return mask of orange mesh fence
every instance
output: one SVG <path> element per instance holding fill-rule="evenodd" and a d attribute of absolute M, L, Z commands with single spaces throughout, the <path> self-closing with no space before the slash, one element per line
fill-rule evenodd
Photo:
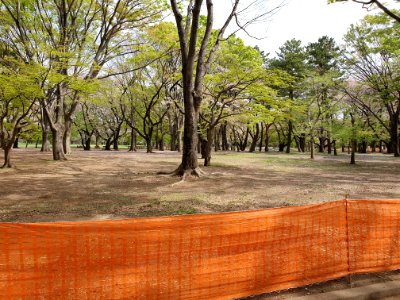
<path fill-rule="evenodd" d="M 351 273 L 379 272 L 382 271 L 400 269 L 400 201 L 388 200 L 366 200 L 362 201 L 348 201 L 349 246 L 350 268 Z"/>
<path fill-rule="evenodd" d="M 399 231 L 400 227 L 400 201 L 337 201 L 318 205 L 231 213 L 91 222 L 24 224 L 0 223 L 0 299 L 11 299 L 228 299 L 295 287 L 340 277 L 352 273 L 400 269 Z"/>

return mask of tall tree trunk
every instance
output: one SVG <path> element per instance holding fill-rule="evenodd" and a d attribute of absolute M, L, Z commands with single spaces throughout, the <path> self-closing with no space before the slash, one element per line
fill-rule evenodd
<path fill-rule="evenodd" d="M 41 152 L 48 152 L 51 150 L 50 147 L 49 134 L 51 130 L 49 121 L 46 113 L 44 112 L 42 112 L 41 128 L 42 130 L 42 141 Z"/>
<path fill-rule="evenodd" d="M 313 159 L 314 159 L 314 137 L 315 136 L 311 135 L 310 140 L 310 158 Z"/>
<path fill-rule="evenodd" d="M 329 135 L 328 133 L 327 142 L 327 148 L 328 154 L 332 154 L 332 147 L 331 140 Z"/>
<path fill-rule="evenodd" d="M 351 119 L 352 130 L 351 147 L 351 159 L 350 164 L 355 164 L 355 156 L 357 145 L 356 132 L 355 123 L 355 119 L 352 113 L 350 113 Z"/>
<path fill-rule="evenodd" d="M 63 142 L 63 149 L 65 154 L 70 154 L 72 153 L 71 146 L 71 141 L 72 125 L 72 121 L 69 117 L 68 119 L 65 119 L 64 132 L 63 139 L 62 144 Z"/>
<path fill-rule="evenodd" d="M 306 144 L 306 136 L 303 132 L 299 138 L 299 144 L 301 152 L 305 153 L 303 152 L 305 152 Z"/>
<path fill-rule="evenodd" d="M 147 153 L 151 153 L 153 152 L 152 143 L 152 138 L 151 136 L 147 136 L 145 140 L 146 142 L 146 151 Z"/>
<path fill-rule="evenodd" d="M 13 145 L 11 144 L 4 147 L 4 165 L 3 163 L 2 168 L 12 168 L 11 160 L 11 156 L 12 148 L 10 145 Z"/>
<path fill-rule="evenodd" d="M 164 138 L 165 134 L 161 133 L 161 135 L 159 139 L 159 143 L 158 148 L 160 151 L 164 151 Z"/>
<path fill-rule="evenodd" d="M 57 87 L 55 93 L 56 101 L 56 106 L 54 112 L 50 113 L 46 108 L 45 108 L 48 119 L 50 124 L 52 135 L 52 144 L 53 160 L 65 160 L 67 159 L 65 154 L 63 145 L 65 128 L 64 127 L 63 120 L 64 112 L 63 114 L 65 93 L 64 90 L 64 83 L 60 83 Z M 66 75 L 67 74 L 66 70 L 62 70 L 60 74 Z M 53 121 L 52 119 L 51 113 L 55 117 Z"/>
<path fill-rule="evenodd" d="M 248 143 L 249 132 L 249 128 L 247 126 L 245 137 L 243 142 L 241 146 L 241 151 L 245 151 L 246 148 Z"/>
<path fill-rule="evenodd" d="M 220 134 L 221 126 L 219 129 L 215 129 L 214 132 L 214 151 L 216 152 L 220 150 L 220 143 L 219 145 Z"/>
<path fill-rule="evenodd" d="M 107 139 L 105 143 L 105 147 L 104 150 L 109 151 L 111 151 L 111 147 L 112 143 L 113 142 L 112 137 L 111 137 L 107 138 Z"/>
<path fill-rule="evenodd" d="M 19 147 L 19 138 L 17 137 L 14 142 L 13 145 L 13 147 L 14 149 L 18 149 Z"/>
<path fill-rule="evenodd" d="M 224 151 L 228 151 L 229 149 L 227 135 L 227 122 L 225 121 L 221 128 L 222 130 L 222 150 Z"/>
<path fill-rule="evenodd" d="M 72 151 L 71 148 L 71 137 L 72 131 L 73 121 L 75 114 L 80 102 L 79 103 L 79 99 L 75 94 L 76 98 L 74 98 L 73 102 L 69 108 L 69 112 L 66 105 L 64 107 L 64 132 L 63 143 L 64 153 L 68 155 L 69 153 L 70 155 Z"/>
<path fill-rule="evenodd" d="M 287 144 L 286 153 L 289 154 L 290 152 L 290 150 L 292 139 L 293 124 L 291 120 L 289 120 L 288 123 L 288 127 Z"/>
<path fill-rule="evenodd" d="M 91 136 L 87 136 L 85 140 L 84 150 L 86 151 L 90 151 L 91 149 Z"/>
<path fill-rule="evenodd" d="M 58 127 L 51 130 L 52 132 L 52 144 L 53 156 L 53 160 L 66 160 L 66 158 L 63 147 L 63 141 L 64 131 L 62 130 L 63 129 Z"/>
<path fill-rule="evenodd" d="M 399 134 L 398 130 L 399 116 L 398 114 L 395 114 L 391 117 L 390 122 L 390 140 L 392 149 L 391 150 L 395 157 L 399 157 L 400 156 L 399 147 Z"/>
<path fill-rule="evenodd" d="M 137 138 L 136 135 L 136 131 L 132 128 L 131 127 L 130 142 L 130 146 L 128 151 L 132 151 L 136 152 L 137 151 L 136 146 L 136 142 Z"/>
<path fill-rule="evenodd" d="M 376 152 L 376 141 L 374 141 L 376 140 L 372 141 L 370 146 L 371 148 L 371 152 L 374 153 Z"/>
<path fill-rule="evenodd" d="M 114 133 L 113 142 L 113 149 L 117 151 L 119 150 L 119 140 L 121 127 L 121 123 L 116 129 Z"/>
<path fill-rule="evenodd" d="M 270 137 L 269 134 L 269 130 L 272 125 L 273 124 L 265 124 L 265 147 L 264 151 L 267 152 L 269 152 L 269 141 Z"/>
<path fill-rule="evenodd" d="M 170 150 L 172 151 L 176 151 L 177 149 L 177 140 L 179 139 L 179 135 L 178 128 L 179 130 L 178 121 L 178 117 L 173 117 L 175 118 L 171 121 L 170 119 L 170 121 L 173 124 L 170 124 L 170 136 L 171 134 L 170 143 Z"/>
<path fill-rule="evenodd" d="M 319 139 L 319 147 L 318 151 L 319 153 L 323 153 L 324 152 L 325 138 L 325 137 L 320 136 Z"/>
<path fill-rule="evenodd" d="M 337 156 L 338 155 L 336 145 L 336 140 L 333 140 L 332 142 L 334 154 L 334 156 Z"/>
<path fill-rule="evenodd" d="M 177 147 L 177 151 L 180 152 L 182 151 L 182 145 L 183 135 L 183 131 L 181 127 L 181 121 L 179 121 L 178 126 L 178 132 Z"/>
<path fill-rule="evenodd" d="M 255 127 L 255 133 L 253 137 L 252 142 L 249 149 L 249 152 L 254 152 L 256 148 L 258 139 L 259 139 L 259 134 L 260 130 L 258 122 Z"/>
<path fill-rule="evenodd" d="M 351 144 L 351 159 L 350 164 L 355 164 L 355 156 L 357 145 L 357 141 L 354 139 L 352 139 Z"/>
<path fill-rule="evenodd" d="M 207 131 L 207 140 L 204 140 L 204 146 L 205 146 L 203 150 L 204 151 L 203 155 L 204 161 L 204 166 L 210 166 L 211 162 L 211 153 L 213 141 L 213 138 L 215 129 L 213 128 L 208 128 Z"/>
<path fill-rule="evenodd" d="M 259 152 L 263 151 L 262 150 L 264 135 L 264 124 L 262 123 L 260 123 L 261 129 L 260 137 L 259 148 Z"/>
<path fill-rule="evenodd" d="M 100 136 L 97 131 L 95 134 L 95 149 L 100 149 Z"/>

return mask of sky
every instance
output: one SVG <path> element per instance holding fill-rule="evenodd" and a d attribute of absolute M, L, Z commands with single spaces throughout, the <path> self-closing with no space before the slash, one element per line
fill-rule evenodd
<path fill-rule="evenodd" d="M 342 44 L 342 38 L 351 24 L 355 23 L 364 17 L 369 12 L 361 7 L 362 5 L 349 1 L 344 3 L 327 4 L 327 0 L 286 0 L 286 5 L 271 17 L 268 21 L 252 26 L 249 30 L 253 36 L 263 37 L 262 41 L 250 37 L 243 33 L 237 34 L 244 40 L 246 44 L 254 46 L 257 45 L 267 53 L 270 53 L 270 57 L 274 57 L 275 53 L 284 42 L 293 38 L 303 41 L 303 45 L 317 41 L 319 37 L 326 35 L 334 38 L 338 44 Z M 216 19 L 222 20 L 229 9 L 229 1 L 225 0 L 214 1 Z M 270 2 L 272 6 L 278 2 L 271 0 L 265 0 L 265 3 Z M 228 1 L 228 9 L 226 6 Z"/>

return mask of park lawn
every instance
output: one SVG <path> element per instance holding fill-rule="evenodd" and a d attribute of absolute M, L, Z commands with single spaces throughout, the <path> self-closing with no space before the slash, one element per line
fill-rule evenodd
<path fill-rule="evenodd" d="M 136 217 L 221 212 L 309 204 L 336 200 L 345 198 L 354 199 L 400 199 L 400 160 L 389 155 L 377 154 L 357 155 L 358 163 L 354 166 L 349 165 L 349 155 L 340 153 L 338 157 L 320 155 L 314 160 L 310 160 L 307 154 L 259 153 L 218 152 L 213 155 L 211 167 L 203 168 L 207 175 L 200 178 L 190 178 L 185 182 L 177 184 L 180 178 L 156 174 L 160 171 L 172 171 L 179 165 L 180 153 L 167 151 L 148 154 L 142 152 L 130 153 L 125 150 L 117 151 L 84 151 L 76 148 L 67 162 L 53 161 L 51 153 L 41 153 L 36 149 L 18 149 L 13 152 L 13 159 L 16 169 L 0 169 L 0 222 L 38 222 L 116 219 Z"/>

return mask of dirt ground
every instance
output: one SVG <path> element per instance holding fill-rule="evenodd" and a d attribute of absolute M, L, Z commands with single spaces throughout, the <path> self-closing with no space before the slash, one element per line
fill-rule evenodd
<path fill-rule="evenodd" d="M 384 282 L 400 280 L 400 271 L 392 271 L 390 272 L 384 272 L 372 274 L 360 274 L 344 277 L 326 282 L 314 284 L 303 287 L 297 288 L 266 294 L 243 298 L 240 300 L 281 300 L 316 294 L 321 294 L 321 299 L 324 299 L 323 293 L 340 290 L 365 286 Z M 389 300 L 400 299 L 400 295 L 399 296 L 387 297 L 380 300 Z"/>
<path fill-rule="evenodd" d="M 378 154 L 357 155 L 358 164 L 354 166 L 349 165 L 349 158 L 346 153 L 337 157 L 319 155 L 313 162 L 307 155 L 295 153 L 289 155 L 275 152 L 265 153 L 247 153 L 219 152 L 214 155 L 211 167 L 203 168 L 208 175 L 198 179 L 192 178 L 183 183 L 176 184 L 180 179 L 176 177 L 156 175 L 158 171 L 172 171 L 178 166 L 181 154 L 168 151 L 149 154 L 142 152 L 131 153 L 124 151 L 89 151 L 75 150 L 69 157 L 69 161 L 59 162 L 52 161 L 51 153 L 41 153 L 36 149 L 18 149 L 13 152 L 14 169 L 0 169 L 0 222 L 34 222 L 114 219 L 137 217 L 218 212 L 298 205 L 343 199 L 346 195 L 350 199 L 400 199 L 400 160 L 388 155 Z"/>

